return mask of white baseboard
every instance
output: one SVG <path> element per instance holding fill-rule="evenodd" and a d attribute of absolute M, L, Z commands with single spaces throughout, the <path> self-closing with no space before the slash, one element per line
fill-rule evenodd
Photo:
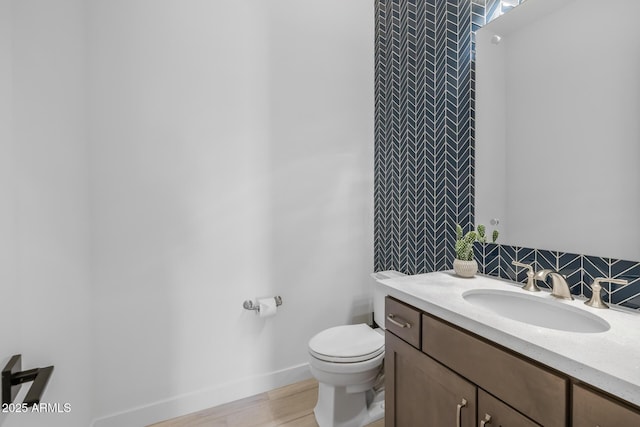
<path fill-rule="evenodd" d="M 307 363 L 281 370 L 216 386 L 211 388 L 179 396 L 132 409 L 95 420 L 91 423 L 93 427 L 137 427 L 144 426 L 209 408 L 264 392 L 296 382 L 311 378 L 311 374 Z"/>

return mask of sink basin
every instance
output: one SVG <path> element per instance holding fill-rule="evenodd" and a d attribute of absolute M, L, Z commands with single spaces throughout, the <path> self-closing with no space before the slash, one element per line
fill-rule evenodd
<path fill-rule="evenodd" d="M 511 291 L 493 290 L 477 290 L 465 291 L 462 295 L 467 302 L 491 311 L 501 316 L 514 320 L 541 327 L 569 332 L 590 333 L 604 332 L 610 329 L 610 324 L 603 319 L 589 312 L 568 305 L 556 300 L 548 299 Z"/>

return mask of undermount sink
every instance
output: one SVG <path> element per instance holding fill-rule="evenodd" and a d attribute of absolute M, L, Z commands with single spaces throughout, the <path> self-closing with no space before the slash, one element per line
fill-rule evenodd
<path fill-rule="evenodd" d="M 467 302 L 491 311 L 503 317 L 541 327 L 569 332 L 590 333 L 604 332 L 610 329 L 609 323 L 603 319 L 591 313 L 554 300 L 547 299 L 511 291 L 477 289 L 464 292 L 462 296 Z"/>

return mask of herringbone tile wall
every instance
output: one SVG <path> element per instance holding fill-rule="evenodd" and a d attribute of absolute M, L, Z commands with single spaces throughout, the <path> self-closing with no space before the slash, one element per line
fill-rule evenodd
<path fill-rule="evenodd" d="M 454 258 L 455 224 L 462 224 L 466 231 L 474 225 L 474 32 L 503 11 L 500 0 L 376 0 L 375 87 L 375 271 L 392 269 L 411 274 L 450 269 Z M 596 275 L 627 278 L 631 285 L 611 288 L 606 296 L 611 302 L 634 308 L 640 308 L 640 263 L 544 250 L 513 247 L 505 245 L 486 245 L 475 249 L 482 273 L 524 281 L 524 275 L 514 270 L 510 264 L 513 259 L 535 263 L 537 267 L 552 267 L 567 273 L 574 293 L 590 295 L 589 285 Z"/>
<path fill-rule="evenodd" d="M 471 228 L 473 222 L 474 173 L 473 114 L 473 30 L 485 24 L 485 10 L 493 11 L 499 0 L 377 0 L 376 5 L 376 118 L 375 257 L 375 270 L 393 269 L 411 273 L 441 270 L 451 268 L 456 222 Z"/>

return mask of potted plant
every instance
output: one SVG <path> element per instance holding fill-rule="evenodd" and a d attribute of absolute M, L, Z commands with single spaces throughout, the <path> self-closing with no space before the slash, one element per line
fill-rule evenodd
<path fill-rule="evenodd" d="M 463 235 L 463 231 L 461 225 L 457 224 L 456 229 L 455 258 L 453 263 L 453 267 L 456 274 L 462 277 L 472 277 L 477 273 L 478 267 L 476 260 L 474 258 L 473 246 L 476 241 L 486 243 L 487 239 L 485 233 L 486 229 L 484 225 L 478 225 L 476 231 L 472 230 Z M 492 234 L 492 239 L 495 244 L 498 237 L 498 231 L 494 230 Z"/>

